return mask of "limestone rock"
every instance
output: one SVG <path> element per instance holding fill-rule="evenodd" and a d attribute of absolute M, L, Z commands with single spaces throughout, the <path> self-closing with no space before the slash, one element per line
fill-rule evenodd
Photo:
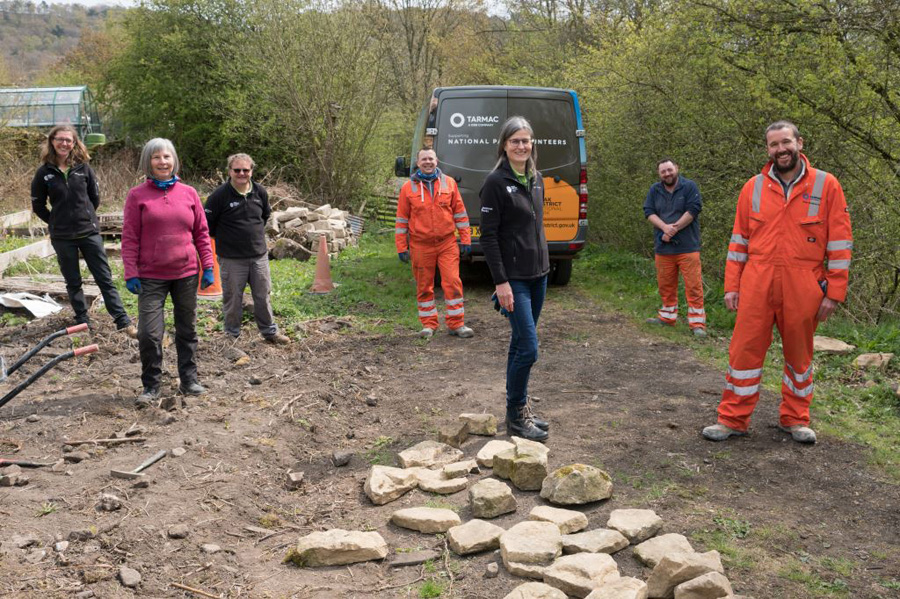
<path fill-rule="evenodd" d="M 608 498 L 612 495 L 613 485 L 611 479 L 607 473 L 597 468 L 582 464 L 574 464 L 557 469 L 544 479 L 541 489 L 541 497 L 553 503 L 561 505 L 570 505 L 583 504 Z"/>
<path fill-rule="evenodd" d="M 499 567 L 496 562 L 492 562 L 487 564 L 484 575 L 484 578 L 490 579 L 495 578 L 499 575 Z"/>
<path fill-rule="evenodd" d="M 429 534 L 446 532 L 450 529 L 461 524 L 460 518 L 456 513 L 448 509 L 423 507 L 417 507 L 398 510 L 392 514 L 390 521 L 397 526 Z"/>
<path fill-rule="evenodd" d="M 506 513 L 514 512 L 517 508 L 517 501 L 508 485 L 494 479 L 487 478 L 476 483 L 469 488 L 469 499 L 473 516 L 477 518 L 493 518 Z"/>
<path fill-rule="evenodd" d="M 613 558 L 607 554 L 601 553 L 580 553 L 560 557 L 544 571 L 544 582 L 561 590 L 570 595 L 581 598 L 585 597 L 594 590 L 606 582 L 619 578 L 618 566 Z"/>
<path fill-rule="evenodd" d="M 710 551 L 706 553 L 686 553 L 676 554 L 664 557 L 654 568 L 647 582 L 649 598 L 670 599 L 674 596 L 674 588 L 682 583 L 710 572 L 724 573 L 719 553 L 715 551 Z"/>
<path fill-rule="evenodd" d="M 401 466 L 407 468 L 419 466 L 419 467 L 434 468 L 462 460 L 463 452 L 444 443 L 426 440 L 399 453 L 398 456 Z"/>
<path fill-rule="evenodd" d="M 481 473 L 477 463 L 474 459 L 470 459 L 446 465 L 443 468 L 443 473 L 446 478 L 449 479 L 467 476 L 469 474 L 476 474 Z"/>
<path fill-rule="evenodd" d="M 15 534 L 11 536 L 11 541 L 14 546 L 19 549 L 25 549 L 34 546 L 40 546 L 40 539 L 33 535 L 28 534 L 24 535 L 19 535 Z"/>
<path fill-rule="evenodd" d="M 438 551 L 432 550 L 420 550 L 407 553 L 400 553 L 395 555 L 390 562 L 391 567 L 404 567 L 420 565 L 428 561 L 435 561 L 439 559 L 441 555 Z"/>
<path fill-rule="evenodd" d="M 505 532 L 503 528 L 480 519 L 473 519 L 466 523 L 449 529 L 448 534 L 449 546 L 456 554 L 465 555 L 498 548 L 500 536 Z"/>
<path fill-rule="evenodd" d="M 501 556 L 505 565 L 511 562 L 544 566 L 549 566 L 561 553 L 562 542 L 559 529 L 555 524 L 548 522 L 525 521 L 515 525 L 501 535 L 500 542 Z"/>
<path fill-rule="evenodd" d="M 514 436 L 510 437 L 515 447 L 517 456 L 537 456 L 548 457 L 550 450 L 547 446 L 541 443 Z"/>
<path fill-rule="evenodd" d="M 167 532 L 168 537 L 174 539 L 183 539 L 189 536 L 191 529 L 187 524 L 176 524 L 169 528 Z"/>
<path fill-rule="evenodd" d="M 106 493 L 100 495 L 99 501 L 96 507 L 98 510 L 105 511 L 116 511 L 122 508 L 122 500 L 115 495 Z"/>
<path fill-rule="evenodd" d="M 562 537 L 563 547 L 563 552 L 569 554 L 583 552 L 612 554 L 630 545 L 627 538 L 618 531 L 607 529 L 596 529 L 590 531 L 574 534 L 567 534 Z"/>
<path fill-rule="evenodd" d="M 633 543 L 638 543 L 655 535 L 662 526 L 662 520 L 654 511 L 646 509 L 620 509 L 611 511 L 607 527 L 619 531 Z"/>
<path fill-rule="evenodd" d="M 840 340 L 822 336 L 815 335 L 813 341 L 814 351 L 829 354 L 846 354 L 857 348 Z"/>
<path fill-rule="evenodd" d="M 213 554 L 218 553 L 222 550 L 220 546 L 216 544 L 202 544 L 201 547 L 201 551 L 208 554 Z"/>
<path fill-rule="evenodd" d="M 504 599 L 567 599 L 566 594 L 561 591 L 543 583 L 532 582 L 521 585 L 505 596 Z"/>
<path fill-rule="evenodd" d="M 468 486 L 468 480 L 465 478 L 458 478 L 448 479 L 442 470 L 433 470 L 421 467 L 407 469 L 415 474 L 419 488 L 424 491 L 439 494 L 450 494 L 455 493 L 464 489 Z"/>
<path fill-rule="evenodd" d="M 536 506 L 529 514 L 528 520 L 552 522 L 557 525 L 560 529 L 561 534 L 566 535 L 582 530 L 588 526 L 588 520 L 586 515 L 578 511 L 555 508 L 548 506 Z"/>
<path fill-rule="evenodd" d="M 438 432 L 438 440 L 443 443 L 455 448 L 460 448 L 463 443 L 468 439 L 469 433 L 468 423 L 464 421 L 458 420 L 442 425 Z"/>
<path fill-rule="evenodd" d="M 480 466 L 487 468 L 492 468 L 493 464 L 493 459 L 496 454 L 509 449 L 513 449 L 515 447 L 511 442 L 500 440 L 492 440 L 487 443 L 477 452 L 476 461 Z"/>
<path fill-rule="evenodd" d="M 607 583 L 596 589 L 589 594 L 586 599 L 648 599 L 648 589 L 647 585 L 644 581 L 630 577 L 623 577 L 608 583 Z"/>
<path fill-rule="evenodd" d="M 651 538 L 637 545 L 634 549 L 634 554 L 637 559 L 651 568 L 656 566 L 663 557 L 678 553 L 693 553 L 694 550 L 685 536 L 680 534 L 670 533 Z"/>
<path fill-rule="evenodd" d="M 513 462 L 517 456 L 515 446 L 514 446 L 502 451 L 497 452 L 493 457 L 492 465 L 493 473 L 496 477 L 509 480 Z"/>
<path fill-rule="evenodd" d="M 312 255 L 311 252 L 302 245 L 291 239 L 284 237 L 277 239 L 270 251 L 272 258 L 276 260 L 287 259 L 294 259 L 300 261 L 308 261 Z"/>
<path fill-rule="evenodd" d="M 674 599 L 716 599 L 729 598 L 733 597 L 733 590 L 729 581 L 723 574 L 716 572 L 710 572 L 703 575 L 685 582 L 679 585 L 675 588 L 674 595 Z"/>
<path fill-rule="evenodd" d="M 418 485 L 418 479 L 414 473 L 408 470 L 386 466 L 375 465 L 371 469 L 364 486 L 365 493 L 374 504 L 383 505 L 397 499 Z"/>
<path fill-rule="evenodd" d="M 894 356 L 894 353 L 869 353 L 865 354 L 862 354 L 856 357 L 853 363 L 857 368 L 885 368 Z"/>
<path fill-rule="evenodd" d="M 388 553 L 388 545 L 378 532 L 369 532 L 349 531 L 338 529 L 333 529 L 322 532 L 315 532 L 300 539 L 295 549 L 288 554 L 285 561 L 290 561 L 301 567 L 311 567 L 341 565 L 366 561 L 384 559 Z"/>
<path fill-rule="evenodd" d="M 509 574 L 520 577 L 533 579 L 541 581 L 543 580 L 544 572 L 547 566 L 543 565 L 522 563 L 509 561 L 504 561 L 504 565 Z"/>
<path fill-rule="evenodd" d="M 497 433 L 497 418 L 492 414 L 486 414 L 464 413 L 459 416 L 460 419 L 468 424 L 468 431 L 470 435 L 489 436 L 495 436 Z"/>
<path fill-rule="evenodd" d="M 122 585 L 129 588 L 135 588 L 141 583 L 141 575 L 137 570 L 124 566 L 120 566 L 118 573 L 118 577 Z"/>

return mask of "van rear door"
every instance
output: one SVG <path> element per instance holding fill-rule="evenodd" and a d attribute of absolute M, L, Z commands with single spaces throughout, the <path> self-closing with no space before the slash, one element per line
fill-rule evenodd
<path fill-rule="evenodd" d="M 560 90 L 510 88 L 508 92 L 507 110 L 509 115 L 520 115 L 525 117 L 533 126 L 538 156 L 538 167 L 543 175 L 545 186 L 544 221 L 545 233 L 549 243 L 574 240 L 578 232 L 579 206 L 578 190 L 581 165 L 579 148 L 574 132 L 578 129 L 572 95 Z"/>

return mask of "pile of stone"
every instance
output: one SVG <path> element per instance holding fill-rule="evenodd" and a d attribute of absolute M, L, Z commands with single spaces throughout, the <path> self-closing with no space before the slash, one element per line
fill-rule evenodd
<path fill-rule="evenodd" d="M 347 247 L 358 243 L 358 238 L 352 231 L 349 220 L 349 213 L 326 204 L 321 206 L 293 206 L 281 211 L 273 211 L 267 223 L 266 230 L 269 239 L 270 255 L 275 259 L 289 258 L 307 260 L 318 251 L 321 237 L 325 237 L 329 254 L 332 259 L 341 251 Z"/>
<path fill-rule="evenodd" d="M 425 534 L 446 534 L 450 550 L 461 556 L 499 550 L 500 561 L 510 575 L 537 580 L 517 586 L 504 599 L 702 599 L 739 598 L 726 577 L 718 551 L 696 552 L 686 537 L 678 533 L 660 534 L 665 523 L 654 511 L 646 509 L 614 509 L 603 527 L 591 529 L 588 516 L 580 511 L 547 505 L 536 506 L 523 520 L 506 529 L 487 520 L 518 511 L 518 503 L 510 484 L 521 491 L 540 491 L 540 496 L 552 505 L 579 506 L 610 498 L 614 487 L 608 474 L 597 468 L 581 464 L 572 464 L 548 471 L 549 447 L 513 436 L 510 441 L 492 440 L 481 447 L 473 461 L 459 447 L 469 434 L 496 435 L 496 421 L 493 416 L 464 414 L 453 424 L 442 429 L 440 438 L 453 442 L 424 441 L 397 454 L 400 467 L 372 466 L 364 485 L 364 492 L 374 505 L 386 505 L 418 487 L 432 493 L 468 492 L 468 503 L 473 519 L 464 523 L 455 510 L 420 506 L 397 510 L 389 517 L 393 525 Z M 304 536 L 286 558 L 301 566 L 325 566 L 384 559 L 391 552 L 379 533 L 333 530 Z M 621 575 L 613 554 L 633 546 L 633 557 L 652 570 L 646 580 Z M 469 475 L 482 473 L 480 468 L 492 468 L 494 477 L 483 477 L 469 485 Z M 485 576 L 496 576 L 497 566 L 491 563 Z"/>

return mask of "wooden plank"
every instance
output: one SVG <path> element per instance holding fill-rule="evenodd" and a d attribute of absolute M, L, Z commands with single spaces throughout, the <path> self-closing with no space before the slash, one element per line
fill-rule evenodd
<path fill-rule="evenodd" d="M 12 264 L 23 261 L 33 257 L 45 258 L 56 254 L 49 239 L 44 239 L 35 243 L 7 252 L 0 254 L 0 274 Z"/>
<path fill-rule="evenodd" d="M 5 229 L 12 227 L 24 225 L 28 226 L 32 219 L 32 210 L 24 210 L 17 212 L 0 216 L 0 226 Z"/>
<path fill-rule="evenodd" d="M 28 292 L 40 296 L 47 294 L 54 298 L 59 297 L 67 300 L 68 296 L 64 282 L 40 282 L 31 280 L 29 277 L 11 277 L 0 279 L 0 290 L 7 292 Z M 100 291 L 97 286 L 84 283 L 83 290 L 87 303 L 90 304 L 100 295 Z"/>

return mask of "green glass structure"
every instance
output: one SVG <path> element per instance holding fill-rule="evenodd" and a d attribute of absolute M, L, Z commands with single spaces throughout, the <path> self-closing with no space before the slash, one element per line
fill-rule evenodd
<path fill-rule="evenodd" d="M 77 128 L 79 135 L 83 140 L 88 134 L 101 133 L 101 123 L 93 97 L 87 86 L 67 87 L 17 88 L 0 88 L 0 126 L 40 128 L 49 128 L 59 124 L 71 124 Z"/>

